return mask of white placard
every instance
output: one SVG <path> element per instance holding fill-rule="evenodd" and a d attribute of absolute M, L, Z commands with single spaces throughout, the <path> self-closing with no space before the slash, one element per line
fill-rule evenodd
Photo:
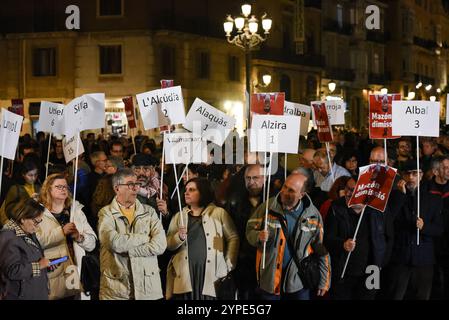
<path fill-rule="evenodd" d="M 79 144 L 79 149 L 78 156 L 85 152 L 84 147 L 82 142 L 80 138 L 79 137 L 79 134 L 77 134 L 75 135 L 69 139 L 64 138 L 62 142 L 63 144 L 63 151 L 66 162 L 67 163 L 68 163 L 76 157 L 76 153 L 77 135 L 79 140 L 80 139 Z"/>
<path fill-rule="evenodd" d="M 16 151 L 23 121 L 23 117 L 7 110 L 2 108 L 0 127 L 0 155 L 8 159 L 13 160 L 15 159 Z"/>
<path fill-rule="evenodd" d="M 449 125 L 449 94 L 447 94 L 446 109 L 446 124 Z"/>
<path fill-rule="evenodd" d="M 166 133 L 164 136 L 165 164 L 177 164 L 181 163 L 185 164 L 192 163 L 203 163 L 207 162 L 207 144 L 205 139 L 200 136 L 189 133 L 184 132 L 182 133 Z"/>
<path fill-rule="evenodd" d="M 64 134 L 64 125 L 65 127 L 64 118 L 64 104 L 60 104 L 46 101 L 41 101 L 40 109 L 39 122 L 39 130 L 45 132 L 56 134 Z"/>
<path fill-rule="evenodd" d="M 188 113 L 184 124 L 184 128 L 197 134 L 201 134 L 203 138 L 216 144 L 222 146 L 227 137 L 234 127 L 236 120 L 232 117 L 217 109 L 198 98 L 196 98 Z M 195 130 L 201 131 L 199 133 Z"/>
<path fill-rule="evenodd" d="M 332 101 L 325 101 L 325 103 L 330 124 L 331 125 L 344 125 L 345 123 L 346 102 L 342 100 L 334 100 Z M 315 102 L 311 102 L 311 104 L 320 104 L 323 102 L 321 101 L 313 101 Z M 314 115 L 312 112 L 312 117 L 315 128 L 316 127 Z"/>
<path fill-rule="evenodd" d="M 424 101 L 393 101 L 392 108 L 392 134 L 398 136 L 414 136 L 435 137 L 439 137 L 439 123 L 440 103 L 438 102 Z"/>
<path fill-rule="evenodd" d="M 300 124 L 300 135 L 305 136 L 307 136 L 308 133 L 309 123 L 311 115 L 311 107 L 309 106 L 285 101 L 284 106 L 284 115 L 293 116 L 297 116 L 301 117 Z"/>
<path fill-rule="evenodd" d="M 135 95 L 136 96 L 145 130 L 148 130 L 160 127 L 160 126 L 182 124 L 185 122 L 185 113 L 184 102 L 182 94 L 181 86 L 167 88 L 155 90 Z"/>
<path fill-rule="evenodd" d="M 105 124 L 105 93 L 94 93 L 92 94 L 86 94 L 71 101 L 65 108 L 64 122 L 65 124 L 64 133 L 67 138 L 72 138 L 75 134 L 85 130 L 104 128 Z"/>
<path fill-rule="evenodd" d="M 284 116 L 260 115 L 254 114 L 252 120 L 250 134 L 250 152 L 271 152 L 296 154 L 298 153 L 300 122 L 300 117 L 292 116 Z"/>

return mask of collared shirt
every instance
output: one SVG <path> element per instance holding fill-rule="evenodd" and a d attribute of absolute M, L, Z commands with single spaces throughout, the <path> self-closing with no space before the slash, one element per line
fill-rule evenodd
<path fill-rule="evenodd" d="M 314 171 L 314 177 L 316 182 L 316 186 L 319 187 L 323 191 L 328 192 L 331 188 L 333 184 L 336 179 L 342 176 L 348 176 L 350 177 L 351 175 L 346 169 L 334 163 L 332 167 L 333 170 L 331 170 L 330 170 L 326 176 L 324 176 L 317 170 Z M 332 177 L 332 171 L 334 172 L 334 177 Z"/>

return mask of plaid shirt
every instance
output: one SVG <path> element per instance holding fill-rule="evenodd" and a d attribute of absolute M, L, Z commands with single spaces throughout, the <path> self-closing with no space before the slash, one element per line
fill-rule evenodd
<path fill-rule="evenodd" d="M 19 237 L 23 238 L 26 243 L 39 249 L 40 250 L 42 250 L 39 244 L 34 241 L 29 235 L 25 233 L 21 227 L 15 222 L 11 220 L 10 219 L 4 227 L 4 229 L 10 230 L 14 231 L 17 237 Z M 33 262 L 31 263 L 32 267 L 32 276 L 34 277 L 38 277 L 41 275 L 41 271 L 40 267 L 39 262 Z"/>

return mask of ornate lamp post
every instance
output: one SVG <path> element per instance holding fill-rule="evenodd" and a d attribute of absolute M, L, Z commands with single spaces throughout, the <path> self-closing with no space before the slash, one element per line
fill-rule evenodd
<path fill-rule="evenodd" d="M 251 68 L 251 51 L 257 49 L 261 43 L 267 40 L 267 37 L 272 26 L 272 20 L 268 18 L 266 13 L 261 17 L 262 23 L 262 29 L 265 31 L 263 35 L 258 34 L 259 24 L 258 19 L 253 15 L 251 15 L 251 5 L 247 4 L 243 4 L 241 7 L 243 17 L 241 16 L 234 18 L 230 15 L 228 15 L 224 24 L 224 29 L 226 36 L 228 42 L 242 48 L 245 52 L 246 80 L 246 93 L 249 99 L 251 92 L 251 84 L 250 80 Z M 249 128 L 250 111 L 250 107 L 248 106 L 247 114 L 248 126 Z M 236 34 L 232 35 L 235 24 Z"/>

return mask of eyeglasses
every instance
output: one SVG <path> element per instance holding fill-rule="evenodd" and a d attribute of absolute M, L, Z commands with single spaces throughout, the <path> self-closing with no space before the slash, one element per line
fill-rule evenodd
<path fill-rule="evenodd" d="M 54 188 L 56 188 L 56 189 L 61 191 L 68 190 L 69 187 L 66 185 L 55 185 Z"/>
<path fill-rule="evenodd" d="M 249 184 L 252 181 L 256 182 L 260 181 L 261 177 L 262 176 L 256 176 L 250 177 L 252 176 L 246 176 L 245 179 Z"/>
<path fill-rule="evenodd" d="M 370 158 L 370 164 L 385 164 L 385 161 L 383 160 L 371 160 Z"/>
<path fill-rule="evenodd" d="M 43 219 L 38 220 L 35 218 L 32 219 L 32 220 L 35 226 L 40 225 L 38 224 L 42 223 Z"/>
<path fill-rule="evenodd" d="M 142 186 L 141 183 L 138 182 L 134 183 L 129 182 L 131 183 L 122 184 L 118 184 L 118 186 L 127 186 L 130 190 L 134 189 L 138 189 Z"/>

